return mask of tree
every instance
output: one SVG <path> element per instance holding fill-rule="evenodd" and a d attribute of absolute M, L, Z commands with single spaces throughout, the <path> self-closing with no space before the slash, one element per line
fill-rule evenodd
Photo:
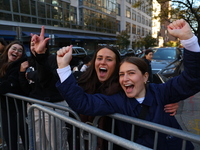
<path fill-rule="evenodd" d="M 152 37 L 151 35 L 147 35 L 147 36 L 143 38 L 144 44 L 144 45 L 146 49 L 150 47 L 156 46 L 157 39 Z"/>
<path fill-rule="evenodd" d="M 156 38 L 154 38 L 150 35 L 145 36 L 147 37 L 141 38 L 136 42 L 137 47 L 141 47 L 140 48 L 143 46 L 146 48 L 144 49 L 149 49 L 147 48 L 156 46 L 156 42 L 157 42 Z"/>
<path fill-rule="evenodd" d="M 171 5 L 171 9 L 168 8 L 170 7 L 165 7 L 166 3 L 169 2 L 170 2 L 169 0 L 157 0 L 161 5 L 162 9 L 161 13 L 156 17 L 159 17 L 161 21 L 161 22 L 166 21 L 170 22 L 177 19 L 184 19 L 188 22 L 192 29 L 195 35 L 199 36 L 200 34 L 200 4 L 199 0 L 171 0 Z M 200 39 L 199 37 L 199 41 L 200 43 Z"/>
<path fill-rule="evenodd" d="M 128 31 L 124 30 L 122 31 L 118 34 L 116 38 L 117 38 L 116 44 L 120 46 L 118 47 L 121 49 L 127 49 L 130 43 L 130 39 L 129 41 L 130 35 L 126 32 Z"/>
<path fill-rule="evenodd" d="M 167 22 L 169 23 L 174 20 L 179 19 L 184 19 L 188 22 L 192 29 L 195 35 L 200 36 L 200 1 L 198 0 L 157 0 L 157 2 L 161 4 L 161 6 L 162 10 L 158 16 L 155 16 L 155 19 L 160 19 L 161 23 Z M 139 8 L 145 7 L 147 11 L 152 11 L 152 0 L 138 0 L 140 1 L 136 1 L 133 5 L 133 7 L 137 8 L 141 9 Z M 169 8 L 167 4 L 171 4 L 171 8 Z M 199 44 L 200 42 L 200 37 L 199 39 Z"/>

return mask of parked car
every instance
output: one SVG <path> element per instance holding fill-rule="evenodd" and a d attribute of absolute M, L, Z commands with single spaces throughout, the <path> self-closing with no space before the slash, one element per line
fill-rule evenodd
<path fill-rule="evenodd" d="M 119 50 L 119 53 L 122 59 L 127 56 L 135 56 L 135 51 L 133 49 L 130 49 L 126 50 Z"/>
<path fill-rule="evenodd" d="M 182 54 L 181 50 L 175 47 L 161 47 L 163 48 L 159 48 L 155 51 L 152 62 L 151 62 L 153 77 L 154 79 L 152 80 L 156 83 L 158 83 L 165 82 L 171 78 L 176 76 L 180 74 L 183 70 L 183 63 Z"/>
<path fill-rule="evenodd" d="M 87 51 L 82 47 L 74 47 L 73 45 L 72 50 L 72 59 L 70 63 L 71 66 L 73 67 L 79 65 L 83 62 L 83 60 L 87 55 Z M 55 48 L 51 48 L 50 51 L 51 54 L 56 54 L 56 52 L 61 48 L 57 47 L 53 47 Z"/>

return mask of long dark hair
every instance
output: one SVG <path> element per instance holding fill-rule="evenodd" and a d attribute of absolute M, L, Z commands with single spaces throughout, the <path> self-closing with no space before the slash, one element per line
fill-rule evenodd
<path fill-rule="evenodd" d="M 12 45 L 17 44 L 21 46 L 22 46 L 23 50 L 22 57 L 26 56 L 25 55 L 25 48 L 23 44 L 19 41 L 14 41 L 12 42 L 6 46 L 6 47 L 3 53 L 1 54 L 0 59 L 0 77 L 3 77 L 6 73 L 6 71 L 8 68 L 13 62 L 8 62 L 8 51 Z"/>
<path fill-rule="evenodd" d="M 96 91 L 100 92 L 111 86 L 114 83 L 118 83 L 119 66 L 120 62 L 121 59 L 118 50 L 113 47 L 107 46 L 103 46 L 105 47 L 99 47 L 97 51 L 95 53 L 91 61 L 91 65 L 89 67 L 81 76 L 78 81 L 78 84 L 88 93 L 92 94 L 98 92 Z M 95 62 L 97 55 L 97 54 L 102 48 L 106 48 L 110 50 L 115 53 L 116 57 L 116 64 L 115 69 L 113 73 L 108 80 L 102 83 L 101 84 L 97 76 L 95 69 Z"/>

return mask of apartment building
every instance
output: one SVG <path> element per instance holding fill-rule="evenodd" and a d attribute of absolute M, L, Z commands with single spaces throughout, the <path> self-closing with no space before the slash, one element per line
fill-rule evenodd
<path fill-rule="evenodd" d="M 51 46 L 58 47 L 71 44 L 84 47 L 89 50 L 93 50 L 100 44 L 115 44 L 116 40 L 116 36 L 120 31 L 125 30 L 130 34 L 130 48 L 134 47 L 134 43 L 140 38 L 152 33 L 152 13 L 148 10 L 153 6 L 143 4 L 139 7 L 135 8 L 133 6 L 136 2 L 136 0 L 0 0 L 0 37 L 6 38 L 4 40 L 10 41 L 17 39 L 22 40 L 28 48 L 30 37 L 30 33 L 34 33 L 39 34 L 41 26 L 44 25 L 46 30 L 45 36 L 53 38 L 49 42 Z"/>

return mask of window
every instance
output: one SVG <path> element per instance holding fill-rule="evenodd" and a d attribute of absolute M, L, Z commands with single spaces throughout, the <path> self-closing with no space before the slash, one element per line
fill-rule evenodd
<path fill-rule="evenodd" d="M 129 22 L 126 22 L 126 29 L 127 33 L 130 33 L 130 30 L 131 26 Z"/>
<path fill-rule="evenodd" d="M 141 33 L 141 27 L 139 26 L 137 26 L 137 35 L 140 35 Z"/>
<path fill-rule="evenodd" d="M 132 34 L 136 34 L 136 25 L 134 24 L 132 24 Z"/>
<path fill-rule="evenodd" d="M 121 12 L 120 5 L 121 4 L 117 4 L 116 10 L 116 14 L 119 16 L 121 16 L 120 10 Z"/>
<path fill-rule="evenodd" d="M 132 20 L 136 21 L 136 11 L 134 10 L 132 10 Z"/>
<path fill-rule="evenodd" d="M 138 13 L 137 18 L 137 22 L 140 23 L 141 23 L 141 15 L 142 14 Z"/>
<path fill-rule="evenodd" d="M 128 7 L 126 7 L 126 16 L 127 18 L 131 18 L 131 9 Z"/>

